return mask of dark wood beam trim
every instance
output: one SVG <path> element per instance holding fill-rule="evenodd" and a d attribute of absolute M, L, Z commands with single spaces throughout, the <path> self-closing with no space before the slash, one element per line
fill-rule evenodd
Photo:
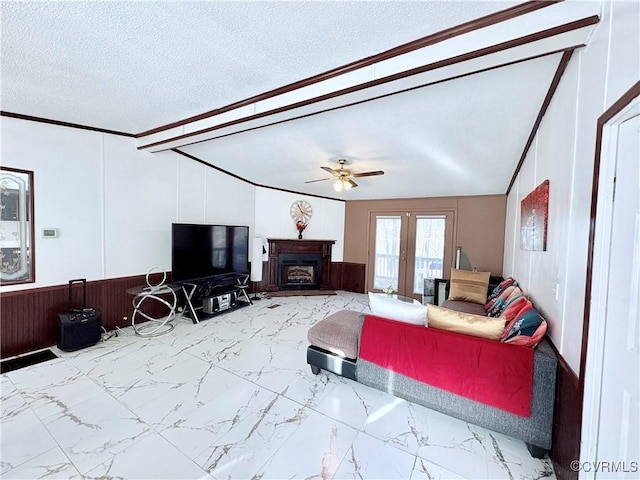
<path fill-rule="evenodd" d="M 254 186 L 258 186 L 257 184 L 249 180 L 232 173 L 219 167 L 209 163 L 197 157 L 187 153 L 176 148 L 170 150 L 185 157 L 197 162 L 214 169 L 222 173 Z"/>
<path fill-rule="evenodd" d="M 129 133 L 105 129 L 84 125 L 66 122 L 50 119 L 4 111 L 0 111 L 0 116 L 43 123 L 71 128 L 75 128 L 85 130 L 97 132 L 128 137 L 132 138 L 136 138 L 136 135 Z"/>
<path fill-rule="evenodd" d="M 563 0 L 556 0 L 552 1 L 531 1 L 455 26 L 366 58 L 352 62 L 325 72 L 243 100 L 194 116 L 137 134 L 136 137 L 142 137 L 187 124 L 226 112 L 263 100 L 307 86 L 327 80 L 335 77 L 430 45 L 483 28 L 515 18 L 558 3 Z"/>
<path fill-rule="evenodd" d="M 569 50 L 558 50 L 514 61 L 459 75 L 398 91 L 382 95 L 372 98 L 304 115 L 271 123 L 264 125 L 250 128 L 216 137 L 211 139 L 194 142 L 188 145 L 192 145 L 212 140 L 235 135 L 242 133 L 296 120 L 352 106 L 403 93 L 460 78 L 531 60 L 568 51 Z M 177 148 L 170 149 L 170 150 L 235 178 L 242 181 L 255 186 L 292 193 L 336 200 L 345 200 L 292 191 L 259 184 L 207 162 L 186 152 L 182 151 Z M 570 47 L 570 52 L 584 45 Z"/>
<path fill-rule="evenodd" d="M 439 84 L 477 74 L 543 57 L 577 49 L 585 46 L 585 44 L 572 46 L 566 49 L 557 50 L 505 63 L 466 73 L 423 84 L 370 98 L 306 114 L 268 123 L 254 127 L 247 128 L 229 133 L 216 136 L 204 140 L 200 140 L 181 145 L 181 148 L 235 135 L 243 133 L 289 122 L 322 114 L 323 113 L 334 111 L 366 103 L 388 97 Z"/>
<path fill-rule="evenodd" d="M 187 153 L 176 148 L 170 150 L 185 157 L 209 167 L 253 186 L 278 191 L 317 198 L 346 202 L 346 200 L 334 198 L 326 196 L 295 191 L 256 183 L 225 170 Z"/>
<path fill-rule="evenodd" d="M 395 74 L 384 77 L 323 95 L 277 108 L 224 123 L 167 139 L 140 146 L 137 149 L 144 149 L 206 133 L 242 123 L 266 117 L 341 96 L 359 91 L 440 68 L 463 62 L 509 49 L 595 24 L 599 21 L 599 16 L 592 16 L 529 35 L 470 52 Z"/>
<path fill-rule="evenodd" d="M 569 61 L 573 53 L 573 50 L 569 50 L 564 53 L 560 61 L 555 74 L 534 124 L 523 151 L 512 177 L 506 192 L 508 196 L 518 175 L 539 128 L 541 122 L 546 112 L 561 79 L 565 71 Z"/>

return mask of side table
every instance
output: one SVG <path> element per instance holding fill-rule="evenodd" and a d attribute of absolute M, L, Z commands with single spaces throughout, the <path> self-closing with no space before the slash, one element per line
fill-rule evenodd
<path fill-rule="evenodd" d="M 147 337 L 153 337 L 162 335 L 168 333 L 173 330 L 174 326 L 171 322 L 176 316 L 177 297 L 176 293 L 181 287 L 168 284 L 164 284 L 159 286 L 140 286 L 132 287 L 126 290 L 127 293 L 135 296 L 132 302 L 134 310 L 131 319 L 131 323 L 136 335 Z M 168 314 L 164 317 L 155 318 L 143 311 L 141 307 L 145 301 L 156 301 L 166 306 L 169 310 Z M 135 322 L 137 314 L 149 321 L 138 327 Z M 171 295 L 168 300 L 160 295 Z"/>

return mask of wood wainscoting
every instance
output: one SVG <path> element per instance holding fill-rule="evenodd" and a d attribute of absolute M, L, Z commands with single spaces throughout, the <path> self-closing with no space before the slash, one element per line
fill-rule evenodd
<path fill-rule="evenodd" d="M 578 480 L 578 472 L 570 468 L 571 461 L 580 459 L 581 424 L 583 401 L 580 391 L 578 376 L 572 370 L 562 356 L 556 351 L 558 363 L 554 417 L 553 435 L 551 457 L 556 475 L 559 480 Z M 552 347 L 556 350 L 551 341 Z"/>
<path fill-rule="evenodd" d="M 57 341 L 57 324 L 58 314 L 66 312 L 68 307 L 68 285 L 53 286 L 8 292 L 0 294 L 0 310 L 2 314 L 0 320 L 1 339 L 0 344 L 0 357 L 6 358 L 55 345 Z M 134 296 L 126 293 L 127 288 L 145 284 L 145 275 L 132 276 L 87 282 L 87 306 L 100 309 L 102 316 L 102 326 L 109 331 L 117 327 L 129 326 L 133 310 L 132 303 Z M 167 308 L 156 303 L 145 304 L 145 312 L 155 316 L 165 315 Z M 72 288 L 75 302 L 81 301 L 81 288 L 78 284 Z M 153 274 L 149 280 L 155 284 L 161 280 L 162 274 Z"/>
<path fill-rule="evenodd" d="M 68 284 L 8 292 L 0 294 L 0 358 L 7 358 L 55 345 L 57 341 L 57 324 L 58 314 L 66 312 L 68 305 Z M 112 330 L 116 327 L 129 327 L 133 310 L 132 303 L 134 296 L 125 292 L 129 288 L 145 284 L 145 275 L 134 276 L 92 281 L 87 282 L 87 306 L 100 309 L 102 316 L 102 324 L 106 330 Z M 364 277 L 365 265 L 332 261 L 330 284 L 329 288 L 364 293 Z M 145 305 L 145 312 L 155 316 L 166 315 L 166 308 L 159 304 L 151 302 Z M 267 283 L 267 262 L 263 263 L 263 281 L 255 284 L 256 291 L 265 291 Z M 154 285 L 161 280 L 162 273 L 152 275 L 150 280 Z M 74 286 L 74 299 L 81 299 L 79 284 Z M 183 303 L 179 296 L 179 304 Z"/>
<path fill-rule="evenodd" d="M 365 287 L 366 283 L 366 275 L 365 271 L 366 267 L 365 264 L 342 262 L 342 271 L 340 289 L 357 293 L 366 293 Z"/>

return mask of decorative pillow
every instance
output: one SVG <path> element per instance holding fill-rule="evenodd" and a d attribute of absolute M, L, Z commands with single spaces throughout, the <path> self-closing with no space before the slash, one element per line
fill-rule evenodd
<path fill-rule="evenodd" d="M 510 286 L 501 293 L 495 300 L 491 308 L 487 312 L 487 316 L 494 317 L 499 317 L 507 306 L 507 302 L 513 298 L 518 295 L 523 295 L 522 290 L 517 286 Z"/>
<path fill-rule="evenodd" d="M 389 295 L 382 293 L 377 293 L 369 292 L 369 305 L 373 314 L 384 318 L 420 325 L 425 325 L 427 320 L 427 306 L 420 304 L 417 300 L 413 300 L 413 303 L 403 301 Z"/>
<path fill-rule="evenodd" d="M 504 329 L 504 320 L 502 319 L 470 314 L 456 311 L 434 305 L 429 305 L 427 312 L 428 322 L 429 327 L 494 340 L 500 340 L 502 334 Z"/>
<path fill-rule="evenodd" d="M 507 288 L 511 286 L 517 286 L 518 284 L 516 280 L 511 277 L 504 280 L 497 286 L 494 289 L 487 299 L 487 303 L 485 305 L 485 310 L 490 310 L 496 298 L 501 295 L 503 291 Z"/>
<path fill-rule="evenodd" d="M 507 291 L 511 292 L 517 286 L 517 282 L 507 285 L 502 289 L 496 292 L 497 287 L 487 299 L 485 306 L 485 310 L 490 310 L 496 300 L 504 295 Z"/>
<path fill-rule="evenodd" d="M 519 286 L 514 286 L 510 293 L 506 292 L 508 291 L 503 292 L 503 293 L 502 297 L 505 298 L 505 301 L 508 302 L 517 297 L 517 296 L 524 295 L 524 293 Z"/>
<path fill-rule="evenodd" d="M 515 318 L 525 312 L 525 308 L 528 310 L 533 308 L 531 302 L 523 295 L 521 294 L 506 302 L 506 307 L 499 317 L 504 319 L 505 323 L 509 323 Z"/>
<path fill-rule="evenodd" d="M 492 318 L 499 317 L 499 316 L 503 311 L 505 307 L 506 309 L 506 303 L 505 299 L 499 297 L 494 300 L 492 307 L 487 311 L 487 316 Z"/>
<path fill-rule="evenodd" d="M 452 267 L 451 274 L 450 289 L 449 300 L 456 300 L 467 301 L 484 305 L 486 302 L 490 272 L 476 272 L 456 269 Z"/>
<path fill-rule="evenodd" d="M 536 346 L 543 337 L 547 328 L 547 322 L 543 319 L 535 308 L 531 308 L 520 314 L 515 318 L 511 322 L 504 331 L 501 341 L 507 343 L 525 346 L 532 348 Z"/>

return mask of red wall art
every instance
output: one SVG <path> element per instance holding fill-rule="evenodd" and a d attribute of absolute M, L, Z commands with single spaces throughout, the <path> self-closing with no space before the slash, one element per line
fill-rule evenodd
<path fill-rule="evenodd" d="M 539 185 L 521 201 L 520 247 L 522 250 L 535 251 L 546 251 L 547 243 L 548 208 L 549 196 L 549 180 L 546 180 Z"/>

